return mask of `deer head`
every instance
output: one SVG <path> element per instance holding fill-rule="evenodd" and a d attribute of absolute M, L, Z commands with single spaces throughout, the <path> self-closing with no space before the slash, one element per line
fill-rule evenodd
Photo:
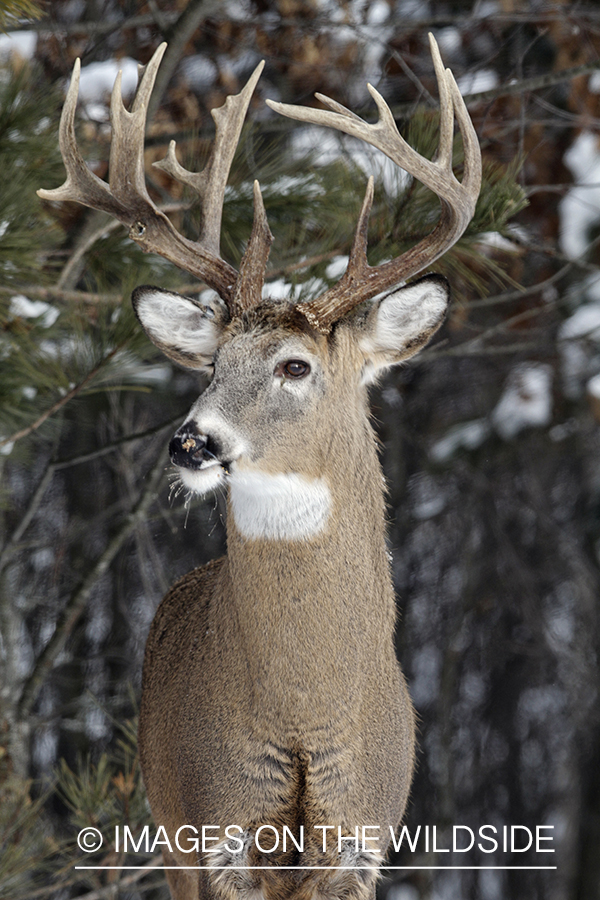
<path fill-rule="evenodd" d="M 134 310 L 151 340 L 169 357 L 184 366 L 215 372 L 215 377 L 171 442 L 170 452 L 186 487 L 201 493 L 218 485 L 243 460 L 272 469 L 295 441 L 280 432 L 285 420 L 294 429 L 302 428 L 302 420 L 318 401 L 325 410 L 333 407 L 324 401 L 329 390 L 339 397 L 340 385 L 327 374 L 368 383 L 380 370 L 416 354 L 442 323 L 450 296 L 444 278 L 431 275 L 403 287 L 365 309 L 360 305 L 426 269 L 459 239 L 472 218 L 481 183 L 481 159 L 475 132 L 451 71 L 444 69 L 434 37 L 429 37 L 439 89 L 441 111 L 439 147 L 434 162 L 420 156 L 401 138 L 388 105 L 372 85 L 368 87 L 380 113 L 378 122 L 370 125 L 332 99 L 316 94 L 329 112 L 267 101 L 272 110 L 303 122 L 328 126 L 370 143 L 440 196 L 441 216 L 433 232 L 397 258 L 371 268 L 366 257 L 368 221 L 373 197 L 373 178 L 369 179 L 346 271 L 340 281 L 316 299 L 295 305 L 263 299 L 263 283 L 272 238 L 258 182 L 254 183 L 254 222 L 249 242 L 238 272 L 220 256 L 220 232 L 225 185 L 248 106 L 264 64 L 259 64 L 244 89 L 212 113 L 217 128 L 213 151 L 203 173 L 190 173 L 177 162 L 174 140 L 165 159 L 154 164 L 196 191 L 202 200 L 202 228 L 197 242 L 181 236 L 149 197 L 144 180 L 143 143 L 147 105 L 166 44 L 159 47 L 141 76 L 131 113 L 123 107 L 119 75 L 111 99 L 112 139 L 109 184 L 93 175 L 78 152 L 74 131 L 80 61 L 76 62 L 61 121 L 60 144 L 68 175 L 60 189 L 37 192 L 46 200 L 72 200 L 109 213 L 129 227 L 129 234 L 144 250 L 156 252 L 207 283 L 218 295 L 209 304 L 146 285 L 133 293 Z M 465 163 L 462 183 L 451 170 L 454 115 L 463 138 Z M 275 446 L 269 447 L 266 423 L 276 418 L 281 424 Z M 247 337 L 252 331 L 263 335 L 256 346 Z M 244 397 L 261 398 L 250 410 Z M 344 361 L 331 348 L 344 346 Z M 232 421 L 232 408 L 240 411 L 239 422 Z"/>

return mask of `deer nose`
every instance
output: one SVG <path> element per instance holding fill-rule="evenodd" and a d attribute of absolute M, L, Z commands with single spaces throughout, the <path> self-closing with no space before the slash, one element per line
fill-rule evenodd
<path fill-rule="evenodd" d="M 172 463 L 180 467 L 195 469 L 200 468 L 202 464 L 208 457 L 204 452 L 207 445 L 207 440 L 205 436 L 201 436 L 184 428 L 180 428 L 175 434 L 169 444 L 169 455 Z"/>

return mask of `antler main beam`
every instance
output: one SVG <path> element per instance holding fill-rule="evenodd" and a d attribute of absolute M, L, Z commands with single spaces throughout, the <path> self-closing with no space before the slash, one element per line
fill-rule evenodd
<path fill-rule="evenodd" d="M 38 196 L 51 201 L 75 201 L 110 214 L 129 228 L 129 235 L 145 252 L 155 252 L 205 282 L 219 294 L 234 315 L 260 298 L 270 241 L 265 232 L 265 216 L 259 189 L 255 190 L 255 238 L 243 269 L 253 272 L 254 280 L 250 286 L 244 278 L 239 286 L 239 273 L 220 256 L 220 234 L 225 186 L 250 100 L 265 62 L 259 64 L 244 89 L 237 95 L 228 97 L 223 107 L 212 111 L 216 126 L 216 136 L 212 154 L 203 172 L 191 174 L 179 164 L 175 156 L 175 141 L 171 143 L 166 159 L 155 164 L 183 183 L 195 189 L 202 199 L 202 226 L 198 241 L 191 241 L 179 234 L 164 213 L 157 208 L 147 192 L 144 173 L 144 138 L 147 108 L 159 65 L 166 48 L 164 43 L 158 47 L 145 69 L 141 69 L 139 86 L 130 112 L 123 105 L 121 90 L 121 73 L 117 76 L 111 98 L 110 114 L 112 130 L 108 185 L 91 172 L 78 150 L 74 126 L 81 62 L 76 61 L 60 124 L 59 142 L 68 177 L 61 187 L 53 190 L 38 190 Z M 253 257 L 264 260 L 262 275 L 257 280 L 256 271 L 260 266 Z"/>
<path fill-rule="evenodd" d="M 198 241 L 191 241 L 179 234 L 164 213 L 157 208 L 147 192 L 144 173 L 144 136 L 148 103 L 166 44 L 161 45 L 140 75 L 139 85 L 130 113 L 123 105 L 119 72 L 112 92 L 110 113 L 113 135 L 111 144 L 109 182 L 101 181 L 86 165 L 77 147 L 74 125 L 81 63 L 76 61 L 60 124 L 59 140 L 68 178 L 57 190 L 38 190 L 39 197 L 53 201 L 71 200 L 109 213 L 128 227 L 130 236 L 147 252 L 155 252 L 200 279 L 216 291 L 226 303 L 233 317 L 260 303 L 265 270 L 272 239 L 257 181 L 254 187 L 254 226 L 239 273 L 220 256 L 220 237 L 224 196 L 229 172 L 250 100 L 265 63 L 260 62 L 243 90 L 212 112 L 217 134 L 209 161 L 201 173 L 188 172 L 177 160 L 173 140 L 165 159 L 153 164 L 196 191 L 202 199 L 202 224 Z M 473 215 L 481 183 L 481 155 L 475 131 L 451 71 L 444 67 L 434 37 L 428 35 L 440 94 L 440 140 L 435 160 L 425 159 L 406 143 L 398 131 L 387 103 L 371 85 L 367 86 L 379 110 L 379 121 L 371 125 L 332 99 L 316 95 L 330 110 L 326 111 L 266 101 L 277 112 L 306 123 L 328 126 L 360 139 L 383 151 L 390 159 L 437 194 L 442 206 L 440 220 L 431 234 L 392 261 L 371 268 L 367 262 L 367 230 L 373 195 L 373 178 L 369 180 L 346 271 L 338 283 L 316 299 L 297 307 L 314 327 L 327 334 L 333 323 L 355 306 L 413 276 L 434 262 L 461 237 Z M 452 171 L 453 125 L 456 116 L 464 147 L 464 174 L 460 183 Z"/>
<path fill-rule="evenodd" d="M 311 324 L 326 334 L 334 322 L 355 306 L 411 277 L 430 265 L 452 246 L 464 232 L 473 215 L 481 184 L 481 154 L 476 134 L 451 70 L 444 68 L 436 41 L 430 33 L 430 46 L 440 94 L 440 139 L 435 161 L 424 158 L 408 145 L 398 132 L 393 116 L 386 102 L 376 89 L 368 84 L 368 89 L 378 108 L 379 120 L 374 124 L 369 124 L 335 101 L 320 94 L 315 96 L 332 111 L 320 110 L 266 101 L 271 108 L 281 114 L 303 122 L 330 127 L 362 140 L 381 150 L 395 163 L 435 192 L 442 203 L 441 217 L 434 231 L 420 242 L 392 261 L 373 267 L 368 266 L 366 254 L 368 220 L 373 196 L 373 184 L 370 178 L 346 272 L 339 282 L 315 300 L 298 305 Z M 462 183 L 457 180 L 452 171 L 452 149 L 454 114 L 457 120 L 464 144 L 464 171 Z"/>

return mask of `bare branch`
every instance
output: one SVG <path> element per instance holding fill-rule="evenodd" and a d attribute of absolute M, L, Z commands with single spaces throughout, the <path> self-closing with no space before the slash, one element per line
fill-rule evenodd
<path fill-rule="evenodd" d="M 0 572 L 4 569 L 18 549 L 18 544 L 37 511 L 47 488 L 55 472 L 94 460 L 113 452 L 121 447 L 139 440 L 154 436 L 180 422 L 184 414 L 184 411 L 150 429 L 125 436 L 88 453 L 53 461 L 49 463 L 35 491 L 21 520 L 2 549 L 0 556 Z"/>
<path fill-rule="evenodd" d="M 151 120 L 159 107 L 167 87 L 182 57 L 187 43 L 203 21 L 217 12 L 222 5 L 221 0 L 191 0 L 184 8 L 176 22 L 169 24 L 166 14 L 161 12 L 162 27 L 166 26 L 166 31 L 163 36 L 168 42 L 168 47 L 164 57 L 163 63 L 157 76 L 154 90 L 148 104 L 148 119 Z"/>
<path fill-rule="evenodd" d="M 57 623 L 55 631 L 36 662 L 33 671 L 25 683 L 18 706 L 18 715 L 22 720 L 28 716 L 36 700 L 45 678 L 65 645 L 77 622 L 84 611 L 86 604 L 97 582 L 107 571 L 114 558 L 129 537 L 146 515 L 151 505 L 155 501 L 159 484 L 164 474 L 164 458 L 161 454 L 147 477 L 144 489 L 136 505 L 93 566 L 85 579 L 68 600 Z"/>
<path fill-rule="evenodd" d="M 22 438 L 27 436 L 39 428 L 43 423 L 83 390 L 122 347 L 122 345 L 118 345 L 111 350 L 83 379 L 48 409 L 43 412 L 34 422 L 0 441 L 0 447 L 13 443 Z"/>

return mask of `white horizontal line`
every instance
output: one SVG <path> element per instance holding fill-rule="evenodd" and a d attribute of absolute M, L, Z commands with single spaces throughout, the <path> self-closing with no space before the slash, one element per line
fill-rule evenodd
<path fill-rule="evenodd" d="M 273 871 L 277 869 L 286 870 L 366 870 L 383 870 L 390 871 L 419 870 L 526 870 L 556 870 L 557 866 L 445 866 L 241 866 L 230 865 L 226 866 L 156 866 L 147 871 L 174 870 L 225 870 L 229 869 L 244 870 L 266 870 Z M 148 868 L 147 864 L 143 866 L 75 866 L 75 870 L 139 870 Z"/>

